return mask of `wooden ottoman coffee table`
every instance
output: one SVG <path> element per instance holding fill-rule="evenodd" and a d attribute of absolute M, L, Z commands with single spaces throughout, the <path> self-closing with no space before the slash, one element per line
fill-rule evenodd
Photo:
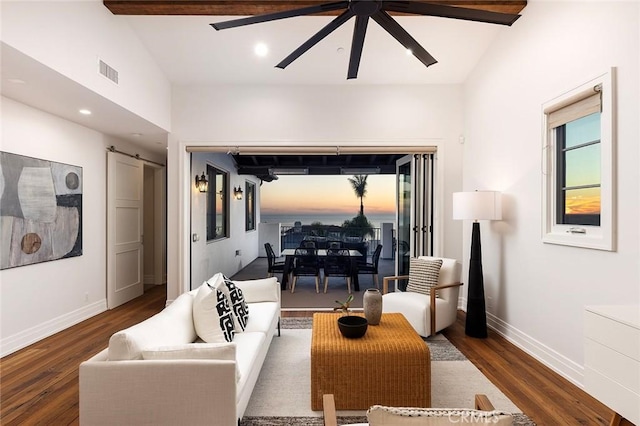
<path fill-rule="evenodd" d="M 338 329 L 337 320 L 342 314 L 338 313 L 315 313 L 313 319 L 311 349 L 311 402 L 312 410 L 322 410 L 322 402 L 323 394 L 334 394 L 336 409 L 345 410 L 365 410 L 376 404 L 392 406 L 419 407 L 431 407 L 431 394 L 430 353 L 427 345 L 411 326 L 403 315 L 398 313 L 384 313 L 378 326 L 369 325 L 364 338 L 350 339 L 343 337 Z"/>

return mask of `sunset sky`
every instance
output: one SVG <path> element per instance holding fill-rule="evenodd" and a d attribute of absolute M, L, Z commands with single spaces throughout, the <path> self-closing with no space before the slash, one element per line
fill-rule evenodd
<path fill-rule="evenodd" d="M 573 187 L 585 185 L 601 184 L 601 170 L 600 166 L 601 148 L 599 142 L 593 145 L 580 147 L 582 144 L 598 140 L 600 136 L 600 113 L 595 113 L 566 124 L 566 148 L 579 147 L 566 153 L 566 187 Z M 599 214 L 601 196 L 599 187 L 595 188 L 571 189 L 566 191 L 565 214 Z"/>
<path fill-rule="evenodd" d="M 264 183 L 261 188 L 261 211 L 265 214 L 290 214 L 294 213 L 313 214 L 324 214 L 339 213 L 354 214 L 359 211 L 360 201 L 356 196 L 348 179 L 350 176 L 345 175 L 333 176 L 305 176 L 279 176 L 278 180 Z M 364 199 L 365 214 L 393 214 L 395 210 L 395 175 L 369 175 L 367 182 L 367 194 Z"/>

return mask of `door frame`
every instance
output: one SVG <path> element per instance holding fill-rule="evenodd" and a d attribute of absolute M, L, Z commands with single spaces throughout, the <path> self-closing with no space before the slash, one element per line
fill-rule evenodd
<path fill-rule="evenodd" d="M 191 280 L 190 273 L 190 257 L 191 237 L 190 228 L 191 206 L 190 198 L 193 185 L 193 176 L 191 176 L 191 153 L 195 150 L 206 150 L 229 153 L 239 148 L 260 146 L 261 151 L 270 147 L 275 151 L 282 148 L 291 146 L 291 141 L 281 140 L 247 141 L 210 141 L 178 140 L 170 137 L 168 146 L 169 154 L 168 180 L 173 186 L 169 187 L 168 206 L 175 205 L 175 209 L 168 211 L 167 219 L 169 228 L 167 236 L 170 247 L 177 247 L 177 256 L 168 256 L 168 267 L 167 304 L 189 289 Z M 423 152 L 428 148 L 436 151 L 438 161 L 445 165 L 445 138 L 426 138 L 417 139 L 353 140 L 325 141 L 321 143 L 315 140 L 311 141 L 297 140 L 296 143 L 306 151 L 311 147 L 352 147 L 365 154 L 369 148 L 373 151 L 392 146 L 400 152 L 404 149 L 410 149 L 415 152 Z M 434 211 L 434 255 L 441 256 L 443 247 L 444 223 L 441 219 L 444 212 L 444 167 L 437 167 L 435 171 L 434 200 L 436 207 Z"/>
<path fill-rule="evenodd" d="M 153 250 L 154 260 L 154 268 L 153 273 L 155 282 L 167 283 L 168 276 L 167 247 L 167 198 L 166 167 L 155 163 L 135 158 L 129 158 L 137 162 L 143 167 L 151 167 L 154 171 L 154 232 L 156 236 L 154 246 L 146 249 Z M 111 235 L 115 230 L 115 225 L 111 223 L 113 219 L 112 208 L 115 201 L 115 190 L 110 187 L 109 178 L 107 174 L 107 197 L 106 203 L 107 213 L 107 227 L 106 250 L 107 262 L 105 294 L 108 309 L 114 309 L 114 302 L 110 296 L 110 288 L 112 284 L 112 264 L 114 260 L 111 257 L 113 239 Z M 118 155 L 124 158 L 134 157 L 132 155 L 108 151 L 107 155 Z M 144 263 L 141 259 L 141 280 L 144 287 Z M 144 199 L 144 185 L 142 181 L 142 199 Z M 107 161 L 107 173 L 111 172 Z M 143 214 L 141 220 L 145 220 Z M 142 250 L 145 250 L 144 243 Z"/>

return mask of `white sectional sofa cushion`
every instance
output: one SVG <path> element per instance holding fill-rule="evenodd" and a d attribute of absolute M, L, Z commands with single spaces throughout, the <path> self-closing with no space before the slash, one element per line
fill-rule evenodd
<path fill-rule="evenodd" d="M 189 344 L 170 346 L 164 346 L 156 348 L 146 349 L 142 351 L 142 359 L 148 360 L 157 359 L 169 360 L 174 359 L 209 359 L 236 360 L 236 343 L 191 343 Z"/>
<path fill-rule="evenodd" d="M 275 278 L 234 282 L 243 292 L 249 308 L 249 315 L 246 330 L 235 334 L 233 343 L 224 345 L 235 348 L 235 358 L 228 360 L 227 356 L 199 358 L 212 347 L 210 343 L 198 343 L 193 318 L 193 301 L 199 290 L 194 290 L 180 296 L 161 312 L 151 318 L 113 335 L 108 347 L 80 365 L 80 424 L 85 425 L 171 425 L 177 424 L 235 426 L 243 416 L 279 322 L 280 308 L 280 285 Z M 172 359 L 143 359 L 143 352 L 145 357 L 166 358 Z M 174 352 L 171 356 L 158 352 Z"/>
<path fill-rule="evenodd" d="M 193 342 L 196 338 L 196 333 L 194 325 L 192 312 L 193 296 L 188 292 L 179 297 L 161 312 L 144 321 L 129 328 L 118 332 L 110 337 L 108 349 L 108 359 L 112 361 L 142 359 L 142 349 L 152 347 L 183 344 Z"/>

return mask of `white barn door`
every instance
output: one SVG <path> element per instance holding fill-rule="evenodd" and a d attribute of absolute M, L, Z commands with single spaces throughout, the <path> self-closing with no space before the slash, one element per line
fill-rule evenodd
<path fill-rule="evenodd" d="M 142 161 L 127 156 L 108 151 L 107 204 L 107 307 L 112 309 L 129 301 L 143 294 L 143 165 Z"/>

